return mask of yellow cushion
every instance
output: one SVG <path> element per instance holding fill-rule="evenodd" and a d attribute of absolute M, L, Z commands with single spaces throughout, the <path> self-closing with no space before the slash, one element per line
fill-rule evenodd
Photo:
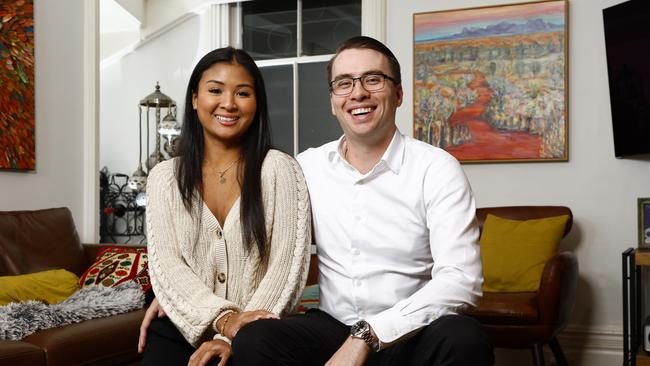
<path fill-rule="evenodd" d="M 0 276 L 0 305 L 5 305 L 11 302 L 17 302 L 31 300 L 41 301 L 50 304 L 56 303 L 64 300 L 79 289 L 79 278 L 73 273 L 63 269 L 57 269 L 23 275 L 7 276 Z"/>
<path fill-rule="evenodd" d="M 483 292 L 516 292 L 537 291 L 546 261 L 553 256 L 563 235 L 568 215 L 522 221 L 505 219 L 488 214 L 484 223 L 480 243 L 484 277 Z"/>

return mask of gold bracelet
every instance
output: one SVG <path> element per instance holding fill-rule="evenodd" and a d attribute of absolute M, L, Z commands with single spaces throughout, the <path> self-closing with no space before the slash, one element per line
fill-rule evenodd
<path fill-rule="evenodd" d="M 226 325 L 229 319 L 233 314 L 235 312 L 230 312 L 224 316 L 224 320 L 223 320 L 221 328 L 219 332 L 222 336 L 226 336 L 224 332 L 225 330 Z"/>

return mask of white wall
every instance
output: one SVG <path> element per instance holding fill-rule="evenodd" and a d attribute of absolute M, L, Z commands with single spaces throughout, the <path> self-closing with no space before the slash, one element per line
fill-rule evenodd
<path fill-rule="evenodd" d="M 83 54 L 84 20 L 83 0 L 60 0 L 56 1 L 34 0 L 36 138 L 36 171 L 29 172 L 0 171 L 0 210 L 38 209 L 52 207 L 66 206 L 71 208 L 78 230 L 83 222 L 83 144 L 84 82 L 83 78 L 84 60 Z"/>
<path fill-rule="evenodd" d="M 577 301 L 569 329 L 588 338 L 609 337 L 617 342 L 613 348 L 622 347 L 621 252 L 637 242 L 637 221 L 636 198 L 650 196 L 650 162 L 646 160 L 619 160 L 614 157 L 602 19 L 602 9 L 621 2 L 621 0 L 569 0 L 569 162 L 536 163 L 485 164 L 463 165 L 476 194 L 478 206 L 524 205 L 565 205 L 573 209 L 575 224 L 568 238 L 563 241 L 562 248 L 577 252 L 580 268 Z M 521 2 L 492 0 L 438 1 L 416 0 L 410 1 L 388 0 L 387 13 L 387 44 L 395 52 L 403 67 L 405 98 L 397 116 L 400 129 L 406 133 L 412 132 L 412 67 L 413 13 L 431 11 Z"/>

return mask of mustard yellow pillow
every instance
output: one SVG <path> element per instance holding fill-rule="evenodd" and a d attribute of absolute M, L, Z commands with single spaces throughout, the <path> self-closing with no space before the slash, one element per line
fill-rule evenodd
<path fill-rule="evenodd" d="M 484 277 L 483 292 L 522 292 L 538 290 L 545 263 L 554 254 L 561 239 L 569 216 L 565 215 L 541 219 L 526 220 L 522 221 L 505 219 L 488 214 L 484 223 L 480 243 Z"/>
<path fill-rule="evenodd" d="M 0 305 L 5 305 L 11 302 L 17 302 L 31 300 L 41 301 L 50 304 L 56 303 L 64 300 L 79 289 L 79 278 L 73 273 L 63 269 L 57 269 L 23 275 L 7 276 L 0 276 Z"/>

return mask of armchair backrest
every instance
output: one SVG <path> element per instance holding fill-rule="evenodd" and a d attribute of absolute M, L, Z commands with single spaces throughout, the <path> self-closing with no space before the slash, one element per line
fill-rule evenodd
<path fill-rule="evenodd" d="M 487 207 L 477 208 L 476 215 L 481 232 L 488 213 L 499 217 L 514 220 L 524 220 L 545 218 L 564 215 L 568 215 L 569 219 L 566 224 L 563 237 L 569 233 L 572 227 L 573 216 L 571 211 L 568 207 L 562 206 L 505 206 L 503 207 Z"/>

